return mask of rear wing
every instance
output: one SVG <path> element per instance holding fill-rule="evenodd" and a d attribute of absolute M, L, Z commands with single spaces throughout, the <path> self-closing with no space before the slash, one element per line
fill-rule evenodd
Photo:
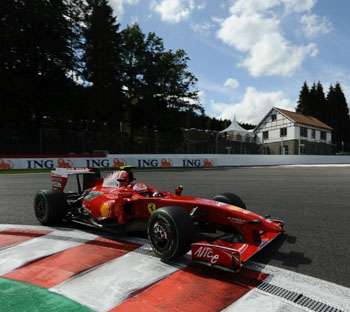
<path fill-rule="evenodd" d="M 95 183 L 95 182 L 99 180 L 101 176 L 99 168 L 83 167 L 75 167 L 71 168 L 57 168 L 51 171 L 52 189 L 59 190 L 63 192 L 67 184 L 69 176 L 74 175 L 76 176 L 79 195 L 84 190 Z M 83 175 L 83 188 L 82 190 L 80 180 L 79 175 Z"/>

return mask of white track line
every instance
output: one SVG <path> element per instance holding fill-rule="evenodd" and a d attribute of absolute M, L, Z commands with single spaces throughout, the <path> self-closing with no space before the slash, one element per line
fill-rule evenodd
<path fill-rule="evenodd" d="M 107 311 L 123 302 L 132 293 L 156 282 L 162 279 L 184 267 L 183 265 L 175 264 L 168 264 L 161 261 L 153 255 L 149 255 L 149 252 L 139 248 L 127 254 L 112 260 L 93 269 L 52 288 L 50 290 L 58 293 L 91 308 L 96 311 Z"/>
<path fill-rule="evenodd" d="M 54 230 L 52 233 L 17 244 L 0 250 L 0 275 L 3 275 L 14 270 L 19 267 L 20 267 L 31 261 L 47 256 L 51 255 L 69 248 L 75 247 L 95 238 L 99 236 L 78 231 L 66 231 Z"/>
<path fill-rule="evenodd" d="M 107 311 L 121 303 L 133 292 L 156 282 L 185 267 L 190 261 L 188 255 L 182 258 L 180 263 L 164 263 L 155 257 L 146 239 L 138 239 L 123 236 L 115 239 L 140 243 L 144 245 L 125 255 L 110 261 L 72 278 L 50 289 L 85 305 L 97 311 Z M 40 226 L 8 225 L 0 224 L 0 231 L 12 228 L 39 230 L 53 230 L 52 233 L 4 248 L 0 250 L 0 275 L 5 274 L 33 260 L 59 252 L 82 244 L 99 236 L 75 229 L 63 228 L 52 228 Z M 263 272 L 269 275 L 264 282 L 292 291 L 344 311 L 350 311 L 350 289 L 339 285 L 301 274 L 278 268 L 249 261 L 244 265 L 249 269 Z M 272 311 L 284 311 L 288 312 L 309 311 L 307 308 L 299 306 L 287 300 L 275 296 L 258 289 L 254 289 L 224 310 L 227 311 L 259 311 L 263 312 Z"/>
<path fill-rule="evenodd" d="M 350 311 L 350 288 L 339 285 L 312 277 L 294 272 L 271 266 L 249 261 L 245 264 L 247 268 L 263 272 L 269 274 L 269 275 L 265 281 L 273 285 L 302 294 L 305 296 L 332 306 L 341 310 Z"/>
<path fill-rule="evenodd" d="M 253 289 L 224 310 L 221 311 L 226 312 L 258 312 L 273 312 L 271 311 L 280 312 L 294 312 L 309 311 L 305 308 L 298 307 L 288 302 L 286 302 L 281 299 L 268 294 L 261 293 L 258 289 Z"/>

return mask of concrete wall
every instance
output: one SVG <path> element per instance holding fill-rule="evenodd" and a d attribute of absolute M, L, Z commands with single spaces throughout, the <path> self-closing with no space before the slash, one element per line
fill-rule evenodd
<path fill-rule="evenodd" d="M 271 143 L 264 144 L 265 150 L 269 147 L 269 154 L 280 154 L 281 146 L 288 146 L 288 154 L 293 155 L 299 155 L 299 145 L 303 146 L 303 149 L 300 154 L 309 155 L 335 155 L 335 146 L 331 144 L 322 143 L 316 142 L 312 142 L 304 140 L 289 140 L 287 141 L 283 141 Z"/>

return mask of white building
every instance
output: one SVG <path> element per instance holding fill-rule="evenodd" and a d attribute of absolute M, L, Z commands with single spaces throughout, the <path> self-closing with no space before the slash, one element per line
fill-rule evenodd
<path fill-rule="evenodd" d="M 230 125 L 225 129 L 217 133 L 216 138 L 216 153 L 241 154 L 255 154 L 259 152 L 258 147 L 255 142 L 253 130 L 248 130 L 240 126 L 236 119 L 235 115 L 234 118 Z"/>
<path fill-rule="evenodd" d="M 269 154 L 334 154 L 334 146 L 332 143 L 332 128 L 315 118 L 297 113 L 274 107 L 268 113 L 257 126 L 254 130 L 257 144 L 262 144 L 264 153 Z"/>
<path fill-rule="evenodd" d="M 250 142 L 253 134 L 252 131 L 247 130 L 240 126 L 236 120 L 236 118 L 234 115 L 234 119 L 229 126 L 225 129 L 219 132 L 221 134 L 225 134 L 227 140 L 236 141 Z"/>

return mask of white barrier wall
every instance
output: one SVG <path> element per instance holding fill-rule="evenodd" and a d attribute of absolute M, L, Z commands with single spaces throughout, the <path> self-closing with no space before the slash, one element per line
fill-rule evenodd
<path fill-rule="evenodd" d="M 54 156 L 46 155 L 34 155 L 32 156 L 26 156 L 7 158 L 4 156 L 0 157 L 0 170 L 9 169 L 49 169 L 59 167 L 63 168 L 78 167 L 85 167 L 87 166 L 98 167 L 94 164 L 98 164 L 102 167 L 108 167 L 108 160 L 106 156 L 86 156 L 86 157 L 67 155 Z"/>
<path fill-rule="evenodd" d="M 245 155 L 241 154 L 237 155 L 206 154 L 163 154 L 137 154 L 111 155 L 104 156 L 88 156 L 84 157 L 68 155 L 54 156 L 39 156 L 8 158 L 4 157 L 0 158 L 0 169 L 49 169 L 59 167 L 96 167 L 104 168 L 128 165 L 145 168 L 170 167 L 203 167 L 226 166 L 255 166 L 278 165 L 292 165 L 315 164 L 350 164 L 350 156 L 332 156 L 310 155 Z"/>
<path fill-rule="evenodd" d="M 231 155 L 213 154 L 184 154 L 172 155 L 107 155 L 116 166 L 127 165 L 132 165 L 136 167 L 201 167 L 224 166 L 255 166 L 278 165 L 327 164 L 350 164 L 350 156 L 337 156 L 329 155 L 325 156 L 321 155 L 262 155 L 240 154 Z"/>

